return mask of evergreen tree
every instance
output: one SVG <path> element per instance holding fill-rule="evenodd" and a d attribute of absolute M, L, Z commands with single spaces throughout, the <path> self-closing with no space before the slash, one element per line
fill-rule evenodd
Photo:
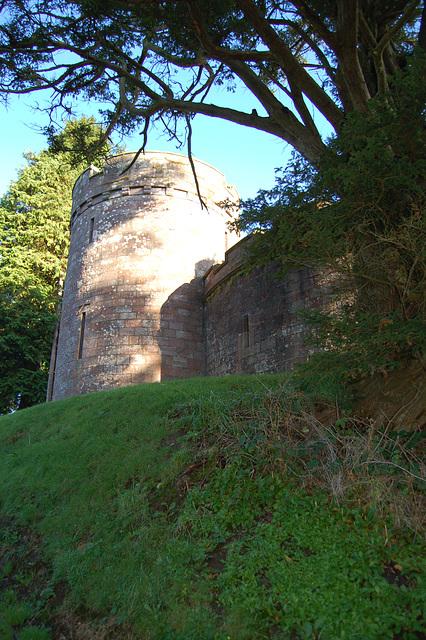
<path fill-rule="evenodd" d="M 291 269 L 314 265 L 321 268 L 326 286 L 332 295 L 326 308 L 305 318 L 313 325 L 312 343 L 320 349 L 311 359 L 310 370 L 317 376 L 332 372 L 339 380 L 355 378 L 378 370 L 384 373 L 406 357 L 421 356 L 425 351 L 426 219 L 425 177 L 426 173 L 426 132 L 424 119 L 426 99 L 426 57 L 421 52 L 410 57 L 406 69 L 392 80 L 390 96 L 377 96 L 369 102 L 368 113 L 350 113 L 339 135 L 330 141 L 321 162 L 314 168 L 296 153 L 288 167 L 278 173 L 275 188 L 270 191 L 260 191 L 257 197 L 244 203 L 244 209 L 237 224 L 240 230 L 253 232 L 252 257 L 257 264 L 277 260 L 284 274 Z"/>
<path fill-rule="evenodd" d="M 295 0 L 279 2 L 268 0 L 80 0 L 66 3 L 60 0 L 4 0 L 0 9 L 4 16 L 0 33 L 0 94 L 28 94 L 45 90 L 49 92 L 50 109 L 69 107 L 79 98 L 110 103 L 111 108 L 103 112 L 108 128 L 117 127 L 125 134 L 134 129 L 147 131 L 153 121 L 175 137 L 177 120 L 182 117 L 189 127 L 191 118 L 197 114 L 223 119 L 269 133 L 289 143 L 315 166 L 325 151 L 321 122 L 315 115 L 321 113 L 336 134 L 340 131 L 347 114 L 353 111 L 366 113 L 369 99 L 389 92 L 391 78 L 405 66 L 407 57 L 415 45 L 426 50 L 426 22 L 421 0 Z M 238 80 L 258 101 L 259 107 L 248 112 L 238 107 L 223 107 L 217 95 L 213 99 L 211 87 L 225 85 L 232 93 Z"/>
<path fill-rule="evenodd" d="M 65 274 L 69 243 L 69 223 L 72 188 L 77 177 L 87 166 L 86 156 L 99 140 L 101 131 L 91 118 L 69 121 L 60 135 L 52 139 L 49 148 L 37 155 L 32 153 L 25 154 L 27 163 L 0 202 L 0 413 L 27 407 L 44 400 L 45 396 L 53 331 L 57 319 L 56 308 Z M 94 158 L 101 164 L 110 150 L 109 145 L 104 145 Z"/>

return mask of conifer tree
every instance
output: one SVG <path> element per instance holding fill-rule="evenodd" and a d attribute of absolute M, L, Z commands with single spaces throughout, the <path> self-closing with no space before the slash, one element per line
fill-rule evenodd
<path fill-rule="evenodd" d="M 272 0 L 77 0 L 70 2 L 55 0 L 6 0 L 0 4 L 2 19 L 0 34 L 0 99 L 7 101 L 9 95 L 49 92 L 48 111 L 69 109 L 79 100 L 98 100 L 110 107 L 101 112 L 108 132 L 113 126 L 125 134 L 136 129 L 146 135 L 152 124 L 156 124 L 174 138 L 179 134 L 178 122 L 183 119 L 190 131 L 190 121 L 198 114 L 225 120 L 262 131 L 290 144 L 315 166 L 326 150 L 322 123 L 326 120 L 333 131 L 339 133 L 348 114 L 354 111 L 366 113 L 369 99 L 389 93 L 390 80 L 403 68 L 414 46 L 426 50 L 426 12 L 420 0 L 297 0 L 279 2 Z M 226 86 L 232 94 L 237 85 L 243 85 L 258 102 L 258 108 L 249 111 L 237 105 L 225 107 L 213 87 Z"/>
<path fill-rule="evenodd" d="M 275 187 L 269 191 L 260 191 L 256 198 L 246 201 L 237 225 L 240 231 L 254 233 L 251 248 L 254 263 L 267 263 L 275 259 L 284 275 L 291 269 L 314 265 L 323 271 L 326 288 L 332 295 L 322 310 L 305 316 L 305 320 L 313 329 L 311 341 L 315 349 L 308 367 L 315 377 L 333 374 L 339 381 L 357 378 L 378 371 L 385 375 L 404 360 L 416 357 L 421 360 L 426 350 L 426 303 L 424 294 L 426 282 L 426 207 L 425 186 L 426 164 L 426 130 L 424 124 L 426 97 L 426 57 L 420 51 L 409 59 L 407 67 L 391 81 L 391 96 L 377 96 L 369 101 L 368 113 L 350 113 L 340 134 L 329 142 L 326 153 L 317 167 L 311 167 L 302 156 L 295 154 L 287 167 L 278 173 Z"/>
<path fill-rule="evenodd" d="M 5 413 L 43 401 L 45 397 L 52 337 L 57 318 L 56 309 L 65 275 L 69 243 L 69 222 L 73 184 L 78 176 L 87 166 L 87 157 L 102 133 L 91 118 L 69 121 L 60 135 L 51 139 L 50 146 L 39 154 L 28 153 L 24 156 L 27 162 L 0 202 L 0 413 Z M 111 149 L 106 143 L 93 158 L 101 163 Z"/>

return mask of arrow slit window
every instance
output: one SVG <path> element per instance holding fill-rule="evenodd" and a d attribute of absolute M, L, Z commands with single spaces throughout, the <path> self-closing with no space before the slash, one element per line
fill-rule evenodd
<path fill-rule="evenodd" d="M 250 319 L 248 315 L 245 315 L 243 319 L 243 346 L 246 350 L 250 345 Z"/>
<path fill-rule="evenodd" d="M 94 227 L 95 219 L 93 216 L 91 219 L 90 217 L 89 228 L 89 244 L 93 242 L 94 236 Z"/>
<path fill-rule="evenodd" d="M 79 337 L 78 350 L 78 354 L 77 359 L 81 359 L 82 358 L 83 348 L 84 338 L 86 319 L 86 312 L 82 312 L 81 315 L 81 319 Z"/>

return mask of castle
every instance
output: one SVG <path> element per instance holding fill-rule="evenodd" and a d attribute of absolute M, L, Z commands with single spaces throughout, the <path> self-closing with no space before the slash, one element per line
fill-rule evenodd
<path fill-rule="evenodd" d="M 316 273 L 310 269 L 297 270 L 278 281 L 272 277 L 277 267 L 273 264 L 256 268 L 248 273 L 242 270 L 248 241 L 229 231 L 230 214 L 219 203 L 238 200 L 237 189 L 227 184 L 222 173 L 203 162 L 194 159 L 197 184 L 188 158 L 180 154 L 152 151 L 136 157 L 132 152 L 109 157 L 102 170 L 90 166 L 79 178 L 74 187 L 70 247 L 58 341 L 51 361 L 52 381 L 50 399 L 54 400 L 100 390 L 147 382 L 171 380 L 194 376 L 217 376 L 284 371 L 305 358 L 304 328 L 296 312 L 319 305 L 320 296 Z"/>

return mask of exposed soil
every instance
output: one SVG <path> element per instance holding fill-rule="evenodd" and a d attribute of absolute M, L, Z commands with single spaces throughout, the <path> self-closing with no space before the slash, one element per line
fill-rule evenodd
<path fill-rule="evenodd" d="M 28 626 L 38 627 L 43 626 L 51 630 L 52 640 L 135 640 L 129 625 L 118 623 L 117 617 L 100 615 L 82 608 L 75 610 L 70 606 L 68 598 L 69 589 L 66 581 L 54 582 L 52 567 L 44 554 L 42 540 L 36 533 L 18 525 L 11 520 L 2 519 L 0 523 L 0 574 L 2 578 L 0 585 L 0 602 L 6 593 L 14 593 L 19 603 L 30 603 L 33 607 L 33 614 L 21 625 L 14 627 L 4 619 L 2 621 L 14 639 L 20 640 L 19 630 Z"/>
<path fill-rule="evenodd" d="M 358 381 L 352 385 L 354 401 L 351 411 L 351 416 L 372 425 L 376 428 L 386 428 L 392 430 L 414 432 L 424 430 L 426 426 L 426 368 L 420 361 L 414 360 L 397 370 L 384 374 L 378 374 Z M 334 424 L 342 415 L 338 407 L 321 405 L 316 408 L 315 417 L 321 422 L 326 425 Z"/>
<path fill-rule="evenodd" d="M 426 369 L 420 361 L 415 360 L 410 362 L 404 367 L 391 372 L 386 375 L 376 375 L 370 378 L 365 378 L 354 385 L 355 400 L 354 415 L 371 419 L 377 427 L 390 425 L 395 430 L 417 431 L 426 428 Z"/>

